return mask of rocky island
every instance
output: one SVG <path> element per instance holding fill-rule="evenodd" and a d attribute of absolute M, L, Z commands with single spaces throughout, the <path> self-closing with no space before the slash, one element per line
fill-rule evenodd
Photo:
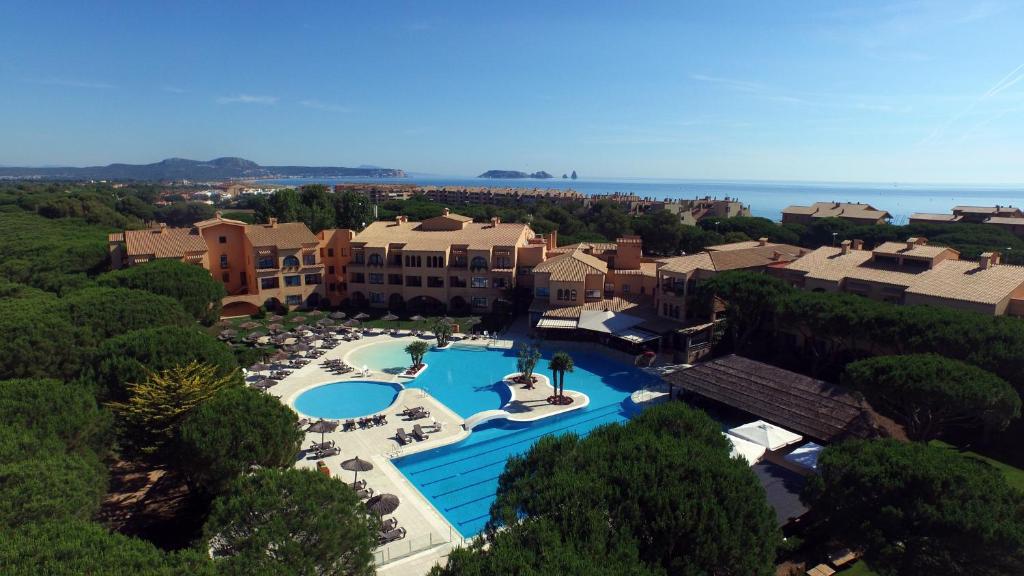
<path fill-rule="evenodd" d="M 549 179 L 554 177 L 552 175 L 544 171 L 540 171 L 532 173 L 528 173 L 520 171 L 504 170 L 489 170 L 479 175 L 478 178 L 505 179 L 522 179 L 526 178 L 539 179 Z"/>

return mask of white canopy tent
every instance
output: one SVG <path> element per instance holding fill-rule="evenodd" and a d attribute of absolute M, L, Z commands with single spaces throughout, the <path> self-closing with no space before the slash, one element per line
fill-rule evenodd
<path fill-rule="evenodd" d="M 643 319 L 628 314 L 611 312 L 606 310 L 602 311 L 585 310 L 580 313 L 578 324 L 579 328 L 602 333 L 614 334 L 625 331 L 643 322 Z"/>
<path fill-rule="evenodd" d="M 537 328 L 559 329 L 575 329 L 577 326 L 577 321 L 574 319 L 548 318 L 541 318 L 536 325 Z"/>
<path fill-rule="evenodd" d="M 766 448 L 770 451 L 774 451 L 801 441 L 802 436 L 761 420 L 760 420 L 727 430 L 729 434 L 748 440 Z"/>
<path fill-rule="evenodd" d="M 732 445 L 731 456 L 734 458 L 743 457 L 751 466 L 759 462 L 767 450 L 765 447 L 755 443 L 733 435 L 722 433 L 729 440 Z"/>
<path fill-rule="evenodd" d="M 809 442 L 795 449 L 784 457 L 788 461 L 792 462 L 802 467 L 812 470 L 817 470 L 818 457 L 825 447 L 813 442 Z"/>

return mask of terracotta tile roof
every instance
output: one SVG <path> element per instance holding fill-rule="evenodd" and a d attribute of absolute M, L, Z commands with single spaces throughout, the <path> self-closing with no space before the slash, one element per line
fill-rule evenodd
<path fill-rule="evenodd" d="M 983 222 L 987 224 L 1008 225 L 1015 225 L 1024 226 L 1024 218 L 1018 217 L 1004 217 L 994 216 L 987 219 Z"/>
<path fill-rule="evenodd" d="M 999 264 L 983 270 L 977 262 L 962 260 L 943 260 L 930 269 L 914 273 L 870 265 L 871 252 L 863 250 L 852 250 L 846 255 L 841 254 L 841 248 L 822 247 L 789 264 L 786 269 L 806 272 L 805 277 L 835 282 L 846 280 L 860 280 L 904 287 L 906 293 L 970 302 L 993 304 L 1001 301 L 1024 284 L 1024 267 Z"/>
<path fill-rule="evenodd" d="M 710 251 L 722 251 L 737 250 L 757 247 L 761 245 L 759 241 L 755 240 L 748 241 L 743 241 L 717 245 L 707 246 L 703 250 Z"/>
<path fill-rule="evenodd" d="M 577 250 L 548 259 L 533 268 L 533 273 L 550 273 L 549 281 L 562 282 L 584 282 L 587 275 L 602 275 L 608 272 L 607 264 L 598 258 Z"/>
<path fill-rule="evenodd" d="M 1021 213 L 1020 209 L 1012 206 L 955 206 L 952 211 L 959 212 L 963 212 L 973 214 L 1004 214 Z"/>
<path fill-rule="evenodd" d="M 868 204 L 852 203 L 818 202 L 810 206 L 789 206 L 783 210 L 783 214 L 811 215 L 815 218 L 838 217 L 861 219 L 871 219 L 875 220 L 890 217 L 888 212 L 879 210 Z"/>
<path fill-rule="evenodd" d="M 206 243 L 196 230 L 191 228 L 150 228 L 142 230 L 129 230 L 124 233 L 127 256 L 142 256 L 151 255 L 156 258 L 181 258 L 190 253 L 200 253 L 208 251 Z"/>
<path fill-rule="evenodd" d="M 874 249 L 874 253 L 889 256 L 907 256 L 929 258 L 934 258 L 948 251 L 958 254 L 955 250 L 947 247 L 922 244 L 915 244 L 909 248 L 906 242 L 885 242 Z"/>
<path fill-rule="evenodd" d="M 657 263 L 653 262 L 642 262 L 639 269 L 611 269 L 610 272 L 617 276 L 640 276 L 655 277 L 657 270 Z"/>
<path fill-rule="evenodd" d="M 525 245 L 528 238 L 534 236 L 527 224 L 503 223 L 495 225 L 488 223 L 466 223 L 462 229 L 450 231 L 439 231 L 421 230 L 419 222 L 407 222 L 399 224 L 392 221 L 376 221 L 367 226 L 364 230 L 355 235 L 352 241 L 355 244 L 364 243 L 368 247 L 381 248 L 393 243 L 405 245 L 405 250 L 445 251 L 452 245 L 466 246 L 470 249 L 489 249 L 495 246 L 516 246 Z"/>
<path fill-rule="evenodd" d="M 611 243 L 581 242 L 579 243 L 557 247 L 549 252 L 565 253 L 577 250 L 589 251 L 591 254 L 600 255 L 598 254 L 615 253 L 617 250 L 617 243 Z"/>
<path fill-rule="evenodd" d="M 274 246 L 280 249 L 299 249 L 305 244 L 318 244 L 317 238 L 303 222 L 291 222 L 289 223 L 279 223 L 273 226 L 269 224 L 260 224 L 246 225 L 245 231 L 247 236 L 254 247 Z"/>
<path fill-rule="evenodd" d="M 950 214 L 917 213 L 912 213 L 909 220 L 918 220 L 940 222 L 958 222 L 962 220 L 963 216 L 960 215 Z"/>
<path fill-rule="evenodd" d="M 108 233 L 108 242 L 125 242 L 125 237 L 123 232 L 117 232 L 113 233 Z"/>
<path fill-rule="evenodd" d="M 798 257 L 802 249 L 796 246 L 770 243 L 762 245 L 757 241 L 735 243 L 741 246 L 721 245 L 712 250 L 692 255 L 664 259 L 660 260 L 664 265 L 660 268 L 668 272 L 687 273 L 699 269 L 718 272 L 724 271 L 767 266 L 774 263 L 789 261 Z M 780 259 L 775 258 L 776 253 L 780 254 Z"/>
<path fill-rule="evenodd" d="M 210 226 L 220 224 L 228 224 L 246 226 L 246 223 L 238 220 L 228 219 L 220 217 L 215 217 L 203 221 L 195 222 L 193 226 L 200 229 Z"/>
<path fill-rule="evenodd" d="M 644 307 L 640 302 L 617 297 L 609 298 L 586 303 L 582 305 L 562 306 L 554 306 L 540 302 L 531 307 L 530 312 L 541 312 L 544 318 L 579 318 L 581 312 L 585 310 L 594 311 L 629 312 L 630 314 L 641 311 Z"/>

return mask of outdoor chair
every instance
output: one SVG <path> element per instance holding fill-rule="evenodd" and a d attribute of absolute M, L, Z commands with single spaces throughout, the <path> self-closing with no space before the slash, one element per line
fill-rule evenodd
<path fill-rule="evenodd" d="M 416 440 L 421 441 L 428 439 L 429 437 L 418 424 L 414 425 L 412 433 L 413 436 Z"/>
<path fill-rule="evenodd" d="M 411 438 L 407 434 L 403 428 L 398 428 L 396 433 L 396 437 L 400 445 L 405 445 L 411 443 Z"/>
<path fill-rule="evenodd" d="M 363 490 L 366 488 L 366 480 L 364 479 L 352 483 L 351 486 L 354 490 L 358 491 Z"/>
<path fill-rule="evenodd" d="M 348 431 L 357 429 L 356 428 L 356 423 L 354 419 L 349 419 L 344 422 L 343 429 L 343 431 Z"/>
<path fill-rule="evenodd" d="M 331 447 L 326 449 L 315 452 L 316 459 L 322 459 L 328 457 L 337 455 L 341 453 L 340 448 L 335 447 Z"/>
<path fill-rule="evenodd" d="M 389 531 L 381 535 L 379 539 L 379 542 L 381 545 L 396 541 L 404 538 L 406 534 L 406 530 L 400 527 L 394 530 Z"/>
<path fill-rule="evenodd" d="M 366 500 L 372 497 L 375 491 L 371 488 L 364 488 L 366 489 L 357 490 L 356 492 L 358 497 L 363 500 Z"/>
<path fill-rule="evenodd" d="M 397 519 L 393 518 L 389 518 L 383 522 L 380 531 L 379 531 L 381 536 L 391 531 L 396 529 L 398 525 Z"/>
<path fill-rule="evenodd" d="M 430 412 L 421 408 L 421 409 L 415 411 L 407 416 L 407 420 L 416 420 L 426 418 L 430 416 Z"/>

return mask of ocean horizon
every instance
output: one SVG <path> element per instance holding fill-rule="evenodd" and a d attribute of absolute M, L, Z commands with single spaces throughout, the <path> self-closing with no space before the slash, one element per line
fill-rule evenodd
<path fill-rule="evenodd" d="M 440 186 L 548 189 L 572 189 L 587 195 L 626 193 L 658 199 L 673 198 L 678 199 L 710 196 L 714 198 L 734 197 L 751 208 L 751 214 L 779 221 L 784 207 L 791 205 L 806 205 L 820 201 L 861 202 L 891 213 L 895 224 L 904 224 L 913 212 L 949 213 L 956 205 L 1019 205 L 1024 199 L 1024 185 L 986 185 L 813 182 L 801 182 L 618 178 L 560 179 L 497 179 L 414 175 L 406 178 L 325 178 L 264 180 L 260 182 L 294 186 L 317 183 L 330 185 L 348 183 L 406 184 L 424 186 Z"/>

